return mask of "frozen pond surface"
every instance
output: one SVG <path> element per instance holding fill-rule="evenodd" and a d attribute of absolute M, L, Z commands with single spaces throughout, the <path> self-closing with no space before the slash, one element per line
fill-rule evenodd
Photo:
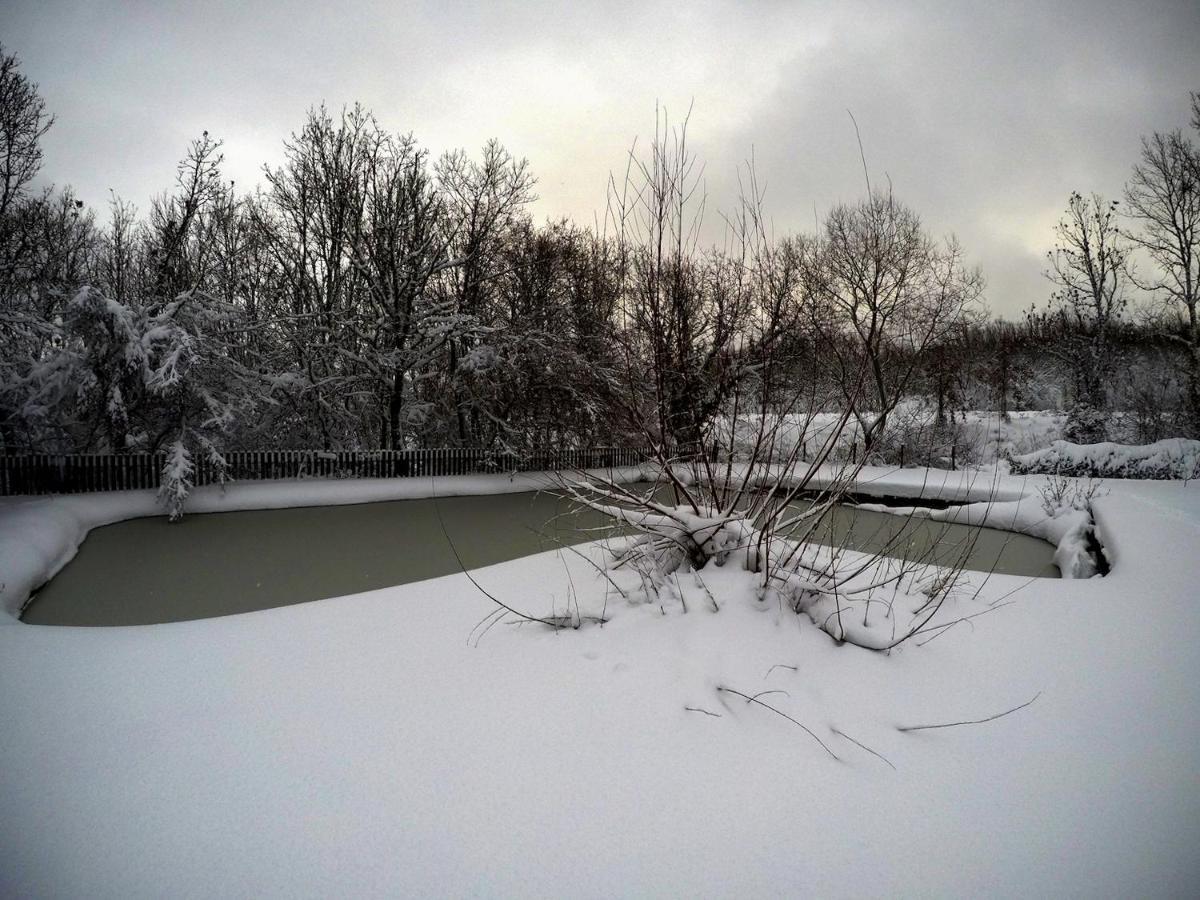
<path fill-rule="evenodd" d="M 591 511 L 573 512 L 565 501 L 545 493 L 510 494 L 191 515 L 172 525 L 163 517 L 136 519 L 95 529 L 87 536 L 74 560 L 38 592 L 22 617 L 26 623 L 60 625 L 132 625 L 179 621 L 253 611 L 412 582 L 497 563 L 597 537 L 578 528 L 605 525 L 603 517 Z M 930 548 L 942 563 L 966 555 L 966 568 L 1019 575 L 1057 577 L 1052 545 L 1032 537 L 999 530 L 910 519 L 872 511 L 842 507 L 812 537 L 827 544 L 832 536 L 847 535 L 851 549 L 920 553 Z"/>

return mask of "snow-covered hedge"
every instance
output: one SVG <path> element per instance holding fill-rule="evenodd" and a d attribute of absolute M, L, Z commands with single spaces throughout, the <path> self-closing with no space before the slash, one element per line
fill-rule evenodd
<path fill-rule="evenodd" d="M 1108 442 L 1082 445 L 1060 440 L 1043 449 L 1011 458 L 1011 471 L 1015 474 L 1057 474 L 1075 477 L 1166 479 L 1188 479 L 1200 476 L 1200 441 L 1175 438 L 1144 445 L 1125 445 Z"/>

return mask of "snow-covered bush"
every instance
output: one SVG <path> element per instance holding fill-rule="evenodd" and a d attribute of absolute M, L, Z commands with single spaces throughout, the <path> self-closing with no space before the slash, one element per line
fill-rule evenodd
<path fill-rule="evenodd" d="M 705 459 L 678 460 L 659 456 L 656 483 L 640 490 L 611 478 L 580 475 L 562 482 L 563 491 L 582 505 L 605 514 L 616 524 L 635 533 L 612 544 L 611 568 L 614 575 L 625 569 L 637 574 L 637 588 L 623 592 L 631 602 L 648 604 L 662 611 L 719 611 L 724 602 L 752 602 L 761 608 L 780 607 L 806 616 L 835 640 L 877 650 L 892 648 L 922 630 L 957 586 L 961 566 L 932 566 L 930 557 L 913 550 L 903 532 L 876 554 L 845 554 L 842 549 L 810 543 L 812 535 L 830 529 L 830 517 L 851 490 L 864 462 L 842 464 L 832 476 L 822 467 L 838 445 L 850 417 L 846 414 L 822 430 L 807 462 L 799 459 L 806 432 L 788 417 L 758 418 L 761 430 L 748 459 L 737 463 L 727 460 L 733 448 L 726 447 L 724 464 Z M 728 429 L 724 437 L 733 444 L 747 436 Z M 786 441 L 791 450 L 780 463 L 776 448 Z M 719 577 L 723 590 L 713 593 L 707 581 Z M 785 437 L 769 433 L 774 428 L 788 429 Z"/>
<path fill-rule="evenodd" d="M 1013 474 L 1052 474 L 1077 478 L 1087 477 L 1100 478 L 1189 479 L 1200 475 L 1200 441 L 1175 438 L 1144 445 L 1125 445 L 1109 442 L 1081 445 L 1063 441 L 1054 441 L 1050 447 L 1030 453 L 1013 457 L 1010 461 Z"/>
<path fill-rule="evenodd" d="M 1083 480 L 1071 478 L 1065 475 L 1053 474 L 1047 478 L 1046 483 L 1039 488 L 1043 509 L 1047 515 L 1052 517 L 1064 510 L 1077 510 L 1092 514 L 1092 500 L 1100 494 L 1102 482 L 1089 477 Z"/>
<path fill-rule="evenodd" d="M 668 507 L 646 498 L 645 502 L 651 511 L 640 511 L 622 506 L 592 506 L 637 529 L 638 533 L 615 553 L 618 563 L 630 567 L 655 583 L 681 570 L 702 569 L 710 562 L 719 567 L 725 565 L 731 558 L 749 572 L 757 572 L 761 567 L 762 535 L 745 516 L 735 512 L 726 514 L 715 508 L 703 505 L 696 511 L 685 505 Z"/>
<path fill-rule="evenodd" d="M 192 290 L 160 303 L 122 303 L 93 287 L 84 287 L 71 300 L 58 330 L 56 346 L 7 392 L 29 428 L 63 432 L 68 448 L 76 435 L 103 434 L 103 448 L 111 452 L 166 449 L 169 458 L 162 474 L 162 499 L 172 519 L 177 518 L 195 478 L 196 462 L 201 462 L 219 480 L 224 480 L 225 462 L 221 447 L 225 435 L 260 402 L 264 380 L 238 363 L 224 343 L 213 334 L 222 330 L 232 311 L 212 298 Z"/>
<path fill-rule="evenodd" d="M 130 431 L 130 411 L 145 392 L 148 364 L 146 348 L 142 340 L 143 324 L 135 308 L 115 301 L 96 289 L 86 286 L 72 295 L 57 326 L 54 344 L 44 358 L 35 361 L 22 378 L 7 386 L 8 399 L 27 429 L 41 436 L 42 444 L 53 441 L 52 435 L 65 433 L 69 439 L 74 431 L 97 431 L 104 436 L 108 450 L 125 450 Z"/>

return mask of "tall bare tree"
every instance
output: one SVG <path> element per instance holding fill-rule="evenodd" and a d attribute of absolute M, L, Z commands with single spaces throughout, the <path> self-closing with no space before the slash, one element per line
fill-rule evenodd
<path fill-rule="evenodd" d="M 1057 286 L 1051 301 L 1065 316 L 1072 318 L 1081 337 L 1071 350 L 1076 380 L 1079 438 L 1092 440 L 1104 437 L 1102 412 L 1108 408 L 1107 383 L 1113 366 L 1111 335 L 1128 302 L 1131 245 L 1121 231 L 1117 214 L 1118 201 L 1105 201 L 1098 193 L 1086 197 L 1074 191 L 1070 197 L 1065 217 L 1055 227 L 1056 245 L 1048 255 L 1050 266 L 1046 276 Z"/>
<path fill-rule="evenodd" d="M 454 231 L 448 219 L 446 205 L 435 184 L 426 154 L 410 136 L 395 137 L 379 134 L 366 159 L 364 221 L 354 246 L 354 262 L 362 278 L 374 322 L 374 347 L 385 411 L 381 421 L 381 445 L 397 449 L 404 445 L 405 410 L 411 384 L 425 371 L 461 324 L 453 305 L 433 296 L 432 285 L 437 278 L 460 264 L 451 254 Z"/>
<path fill-rule="evenodd" d="M 966 266 L 962 248 L 953 237 L 941 244 L 925 233 L 918 216 L 889 193 L 876 193 L 856 205 L 839 205 L 828 214 L 821 234 L 804 248 L 803 280 L 810 320 L 835 360 L 838 387 L 860 426 L 866 451 L 871 451 L 886 432 L 889 417 L 906 394 L 926 350 L 946 340 L 961 324 L 969 309 L 982 295 L 983 279 L 978 269 Z"/>
<path fill-rule="evenodd" d="M 310 111 L 303 128 L 284 143 L 284 164 L 265 173 L 268 186 L 265 202 L 258 207 L 259 221 L 278 273 L 279 283 L 269 316 L 288 347 L 289 365 L 293 372 L 288 403 L 306 410 L 304 425 L 317 432 L 309 437 L 328 449 L 355 442 L 355 425 L 363 421 L 363 404 L 374 396 L 374 387 L 361 362 L 368 340 L 358 328 L 359 271 L 355 264 L 355 251 L 363 221 L 366 163 L 377 141 L 377 128 L 369 113 L 357 106 L 346 110 L 336 120 L 323 105 Z"/>
<path fill-rule="evenodd" d="M 53 117 L 46 112 L 44 101 L 39 94 L 36 86 L 20 72 L 20 63 L 16 55 L 6 53 L 0 44 L 0 220 L 23 193 L 41 168 L 43 156 L 41 139 L 53 124 Z"/>
<path fill-rule="evenodd" d="M 53 123 L 36 86 L 21 73 L 19 60 L 0 46 L 0 447 L 28 447 L 37 443 L 35 434 L 21 424 L 25 417 L 19 414 L 21 390 L 11 391 L 29 368 L 54 346 L 55 326 L 72 294 L 87 277 L 97 240 L 92 214 L 71 191 L 47 187 L 33 191 L 33 182 L 42 166 L 41 140 Z"/>
<path fill-rule="evenodd" d="M 445 291 L 458 314 L 480 323 L 490 317 L 488 307 L 496 297 L 498 280 L 507 272 L 504 250 L 507 239 L 522 222 L 527 205 L 534 199 L 534 180 L 525 159 L 515 159 L 498 141 L 491 140 L 484 146 L 480 160 L 474 160 L 461 151 L 445 154 L 437 164 L 437 178 L 453 231 L 452 251 L 459 264 L 447 272 Z M 448 342 L 448 395 L 451 400 L 455 431 L 449 438 L 459 445 L 478 442 L 481 414 L 478 399 L 464 395 L 460 367 L 478 342 L 477 334 L 466 328 Z"/>
<path fill-rule="evenodd" d="M 1140 158 L 1125 189 L 1127 214 L 1141 227 L 1129 233 L 1130 239 L 1143 250 L 1155 264 L 1157 276 L 1144 284 L 1177 312 L 1181 312 L 1186 320 L 1182 335 L 1169 333 L 1186 347 L 1188 362 L 1188 404 L 1192 430 L 1200 434 L 1200 319 L 1197 314 L 1200 301 L 1200 151 L 1180 130 L 1165 134 L 1156 132 L 1143 140 Z"/>

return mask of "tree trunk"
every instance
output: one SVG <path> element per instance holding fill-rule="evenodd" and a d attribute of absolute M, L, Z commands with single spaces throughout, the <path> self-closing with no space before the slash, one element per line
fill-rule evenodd
<path fill-rule="evenodd" d="M 1001 420 L 1006 422 L 1010 421 L 1009 404 L 1010 378 L 1010 361 L 1007 349 L 1002 349 L 999 362 L 999 408 Z"/>
<path fill-rule="evenodd" d="M 394 368 L 388 411 L 388 421 L 390 436 L 390 450 L 397 450 L 402 449 L 402 437 L 400 425 L 400 416 L 403 402 L 404 382 L 404 371 L 399 367 Z"/>
<path fill-rule="evenodd" d="M 1189 354 L 1189 362 L 1188 383 L 1190 423 L 1192 433 L 1192 437 L 1200 438 L 1200 345 L 1193 341 Z"/>

